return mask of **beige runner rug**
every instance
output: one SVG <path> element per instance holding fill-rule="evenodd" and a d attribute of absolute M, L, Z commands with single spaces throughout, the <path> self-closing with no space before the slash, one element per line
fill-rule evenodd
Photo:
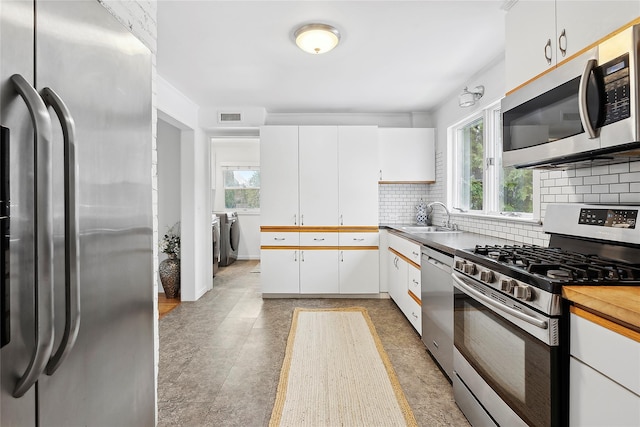
<path fill-rule="evenodd" d="M 295 308 L 275 403 L 269 426 L 418 426 L 366 309 L 355 307 L 340 309 L 309 309 Z"/>

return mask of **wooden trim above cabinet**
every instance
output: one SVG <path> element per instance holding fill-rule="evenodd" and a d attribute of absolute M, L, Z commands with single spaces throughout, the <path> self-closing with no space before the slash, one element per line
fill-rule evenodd
<path fill-rule="evenodd" d="M 411 266 L 420 270 L 421 269 L 420 265 L 416 263 L 401 253 L 390 247 L 387 249 L 405 261 Z"/>
<path fill-rule="evenodd" d="M 379 231 L 379 227 L 377 226 L 340 226 L 338 231 L 342 233 L 378 233 Z"/>
<path fill-rule="evenodd" d="M 505 93 L 505 97 L 515 92 L 552 71 L 584 53 L 589 50 L 592 49 L 606 40 L 611 38 L 622 32 L 630 27 L 640 23 L 640 16 L 627 24 L 614 31 L 568 57 L 559 62 L 555 66 L 551 66 L 546 70 L 521 84 Z"/>
<path fill-rule="evenodd" d="M 421 299 L 416 296 L 411 290 L 407 290 L 408 294 L 417 304 L 421 306 Z"/>
<path fill-rule="evenodd" d="M 377 246 L 339 246 L 339 249 L 342 250 L 377 250 L 380 248 Z"/>
<path fill-rule="evenodd" d="M 298 250 L 300 246 L 286 246 L 268 245 L 264 245 L 259 248 L 262 250 Z"/>

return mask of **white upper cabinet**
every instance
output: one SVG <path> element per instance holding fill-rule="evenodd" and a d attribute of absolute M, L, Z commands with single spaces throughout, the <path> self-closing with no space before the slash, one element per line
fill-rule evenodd
<path fill-rule="evenodd" d="M 505 52 L 506 74 L 506 88 L 507 92 L 526 82 L 556 65 L 640 16 L 640 1 L 636 0 L 608 1 L 550 0 L 520 0 L 511 8 L 506 18 L 506 39 Z"/>
<path fill-rule="evenodd" d="M 510 90 L 550 68 L 555 65 L 556 28 L 555 15 L 555 1 L 518 1 L 507 14 L 506 19 L 505 61 L 506 67 L 506 91 Z"/>
<path fill-rule="evenodd" d="M 265 126 L 260 128 L 261 185 L 261 225 L 294 226 L 299 225 L 298 180 L 298 126 Z"/>
<path fill-rule="evenodd" d="M 435 130 L 430 128 L 378 128 L 379 160 L 380 164 L 379 177 L 379 182 L 417 182 L 430 183 L 435 182 Z"/>
<path fill-rule="evenodd" d="M 299 128 L 299 180 L 300 226 L 331 226 L 338 225 L 338 131 L 336 126 L 304 126 Z"/>
<path fill-rule="evenodd" d="M 379 169 L 378 156 L 378 129 L 374 126 L 346 126 L 338 128 L 338 165 L 339 187 L 339 225 L 352 226 L 366 226 L 377 225 L 379 221 L 378 210 L 378 173 Z"/>

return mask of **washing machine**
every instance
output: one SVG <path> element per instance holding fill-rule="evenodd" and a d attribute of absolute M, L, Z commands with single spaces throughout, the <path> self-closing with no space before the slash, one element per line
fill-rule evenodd
<path fill-rule="evenodd" d="M 220 224 L 220 253 L 219 266 L 223 267 L 232 264 L 237 259 L 239 242 L 240 238 L 238 217 L 237 212 L 219 212 L 215 214 L 218 216 Z"/>
<path fill-rule="evenodd" d="M 212 242 L 213 264 L 212 262 L 213 278 L 217 274 L 219 266 L 220 256 L 220 222 L 219 218 L 216 214 L 212 214 Z"/>

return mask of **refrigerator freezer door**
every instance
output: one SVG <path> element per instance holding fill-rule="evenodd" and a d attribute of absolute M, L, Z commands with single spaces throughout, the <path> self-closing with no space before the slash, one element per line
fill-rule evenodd
<path fill-rule="evenodd" d="M 11 136 L 10 159 L 11 228 L 10 249 L 10 275 L 11 341 L 0 350 L 0 426 L 36 426 L 36 387 L 31 387 L 22 398 L 12 397 L 16 384 L 27 368 L 35 347 L 34 295 L 35 247 L 35 222 L 33 218 L 35 209 L 34 187 L 34 133 L 27 107 L 14 88 L 11 76 L 20 73 L 29 83 L 34 84 L 34 16 L 33 3 L 29 1 L 1 1 L 0 7 L 0 120 L 2 125 L 10 129 Z"/>
<path fill-rule="evenodd" d="M 16 0 L 0 2 L 0 124 L 11 129 L 10 161 L 11 229 L 10 245 L 11 341 L 0 349 L 0 426 L 71 425 L 123 425 L 152 426 L 154 422 L 154 342 L 151 192 L 151 53 L 96 1 L 39 2 Z M 19 398 L 12 397 L 16 384 L 27 368 L 36 344 L 34 274 L 36 259 L 36 193 L 33 186 L 39 172 L 35 167 L 34 132 L 27 108 L 13 87 L 10 77 L 19 73 L 42 94 L 47 86 L 60 96 L 74 117 L 76 132 L 79 217 L 79 254 L 81 322 L 75 345 L 52 375 L 40 374 L 37 384 Z M 54 265 L 54 300 L 52 306 L 55 315 L 54 350 L 59 348 L 63 336 L 67 306 L 65 284 L 68 266 L 75 261 L 64 259 L 69 255 L 64 237 L 65 231 L 63 144 L 62 131 L 54 108 L 48 108 L 52 123 L 53 193 L 52 197 Z"/>
<path fill-rule="evenodd" d="M 125 425 L 150 426 L 154 424 L 154 347 L 151 185 L 151 56 L 149 50 L 97 2 L 56 1 L 37 3 L 36 86 L 40 91 L 49 86 L 65 102 L 75 122 L 80 239 L 80 295 L 81 321 L 75 346 L 53 375 L 40 377 L 39 385 L 40 418 L 48 425 Z M 56 322 L 55 350 L 59 347 L 65 325 L 65 227 L 63 134 L 55 113 L 50 109 L 53 125 L 54 175 L 53 179 L 55 303 Z"/>

